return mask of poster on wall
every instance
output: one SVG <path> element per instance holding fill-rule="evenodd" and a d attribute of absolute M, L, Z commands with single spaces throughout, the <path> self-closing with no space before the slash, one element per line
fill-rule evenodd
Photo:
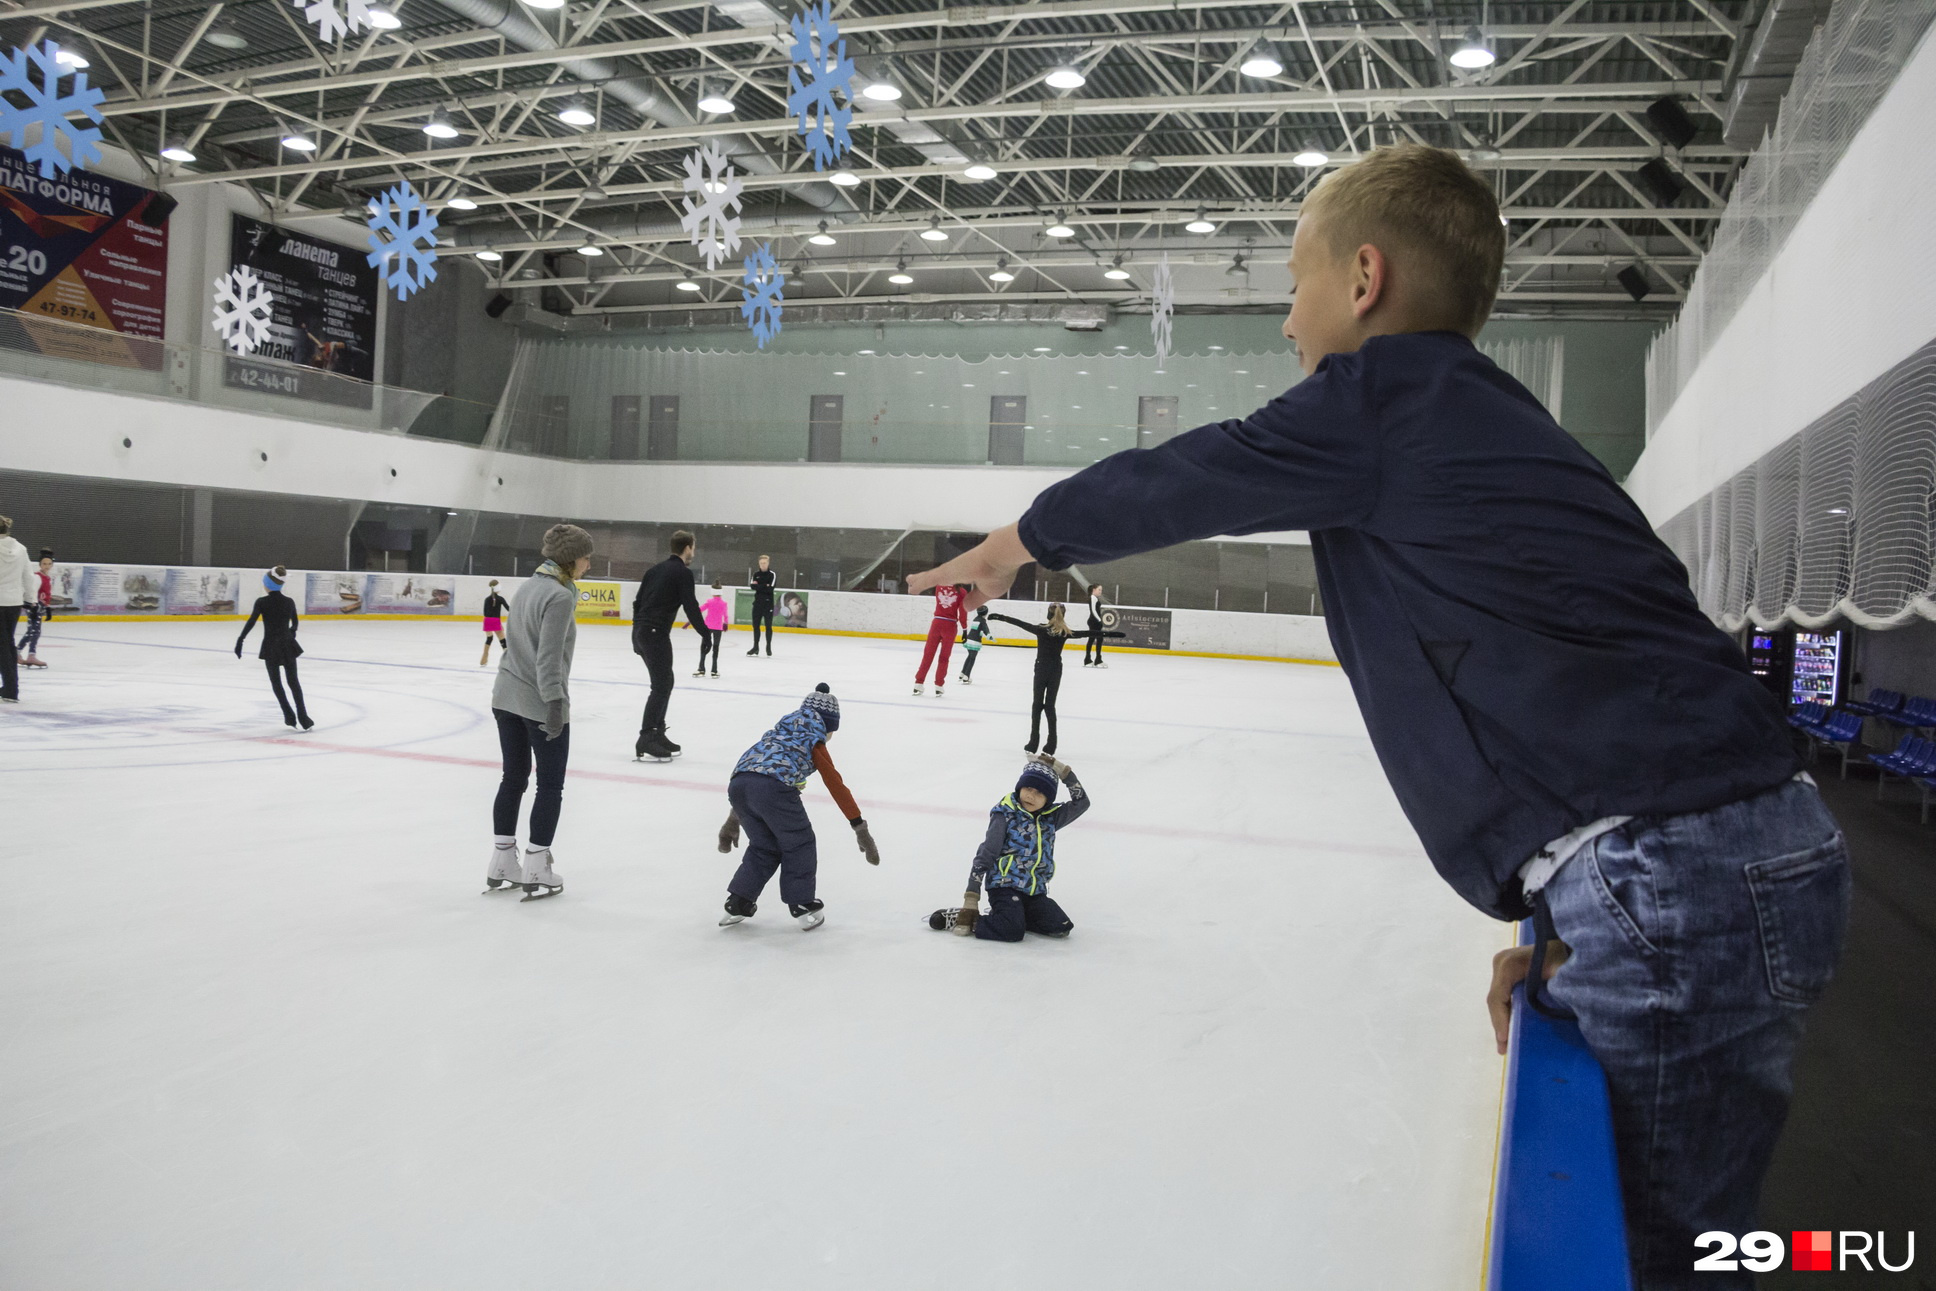
<path fill-rule="evenodd" d="M 809 592 L 789 589 L 780 591 L 776 597 L 773 623 L 776 628 L 804 628 L 808 626 L 808 610 Z M 734 595 L 732 623 L 750 623 L 752 619 L 752 590 L 739 588 Z"/>
<path fill-rule="evenodd" d="M 0 345 L 55 357 L 160 370 L 167 259 L 167 229 L 143 223 L 154 191 L 77 169 L 48 180 L 15 149 L 0 148 L 0 306 L 20 314 L 0 316 Z"/>
<path fill-rule="evenodd" d="M 62 565 L 56 564 L 50 571 L 50 604 L 57 611 L 75 612 L 82 603 L 82 589 L 85 566 Z"/>
<path fill-rule="evenodd" d="M 166 569 L 94 565 L 83 566 L 79 609 L 83 614 L 98 615 L 153 614 L 161 612 L 165 590 Z"/>
<path fill-rule="evenodd" d="M 1116 607 L 1104 607 L 1102 615 L 1104 630 L 1125 632 L 1125 638 L 1111 640 L 1108 644 L 1128 647 L 1167 650 L 1171 648 L 1171 612 L 1163 609 L 1147 609 Z"/>
<path fill-rule="evenodd" d="M 616 621 L 625 617 L 622 605 L 620 584 L 613 582 L 593 582 L 580 579 L 576 582 L 578 597 L 575 616 L 578 621 Z"/>
<path fill-rule="evenodd" d="M 232 215 L 230 267 L 250 266 L 275 299 L 267 338 L 252 355 L 225 357 L 225 384 L 310 401 L 362 408 L 372 407 L 378 277 L 363 251 L 299 234 L 238 214 Z"/>
<path fill-rule="evenodd" d="M 236 571 L 170 568 L 164 572 L 163 612 L 170 615 L 232 615 L 238 612 L 241 575 Z"/>
<path fill-rule="evenodd" d="M 449 615 L 455 613 L 456 579 L 454 575 L 415 574 L 370 574 L 364 594 L 363 612 L 375 614 L 432 614 Z"/>
<path fill-rule="evenodd" d="M 304 598 L 304 614 L 353 614 L 363 610 L 363 592 L 364 576 L 346 573 L 311 573 L 307 574 Z"/>

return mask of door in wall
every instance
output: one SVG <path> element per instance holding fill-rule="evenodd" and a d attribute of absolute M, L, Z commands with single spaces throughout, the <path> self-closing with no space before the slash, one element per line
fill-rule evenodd
<path fill-rule="evenodd" d="M 1026 409 L 1026 396 L 998 396 L 991 396 L 990 407 L 988 461 L 994 465 L 1022 465 L 1024 460 Z"/>
<path fill-rule="evenodd" d="M 844 397 L 839 395 L 811 395 L 809 438 L 807 461 L 838 462 L 842 460 L 842 433 L 844 414 Z"/>
<path fill-rule="evenodd" d="M 1173 437 L 1177 430 L 1179 398 L 1175 396 L 1140 396 L 1138 406 L 1138 424 L 1137 447 L 1142 448 L 1154 447 Z"/>
<path fill-rule="evenodd" d="M 550 395 L 541 397 L 534 450 L 541 455 L 566 456 L 569 448 L 569 424 L 570 402 L 568 395 Z"/>
<path fill-rule="evenodd" d="M 652 460 L 669 460 L 678 458 L 680 396 L 651 396 L 649 401 L 648 434 L 646 457 Z"/>
<path fill-rule="evenodd" d="M 641 397 L 636 395 L 619 395 L 612 398 L 612 419 L 609 457 L 616 460 L 634 460 L 638 458 L 641 423 Z"/>

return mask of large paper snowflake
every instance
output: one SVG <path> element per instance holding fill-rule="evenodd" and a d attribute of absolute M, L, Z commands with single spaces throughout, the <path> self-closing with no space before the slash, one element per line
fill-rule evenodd
<path fill-rule="evenodd" d="M 40 178 L 48 179 L 99 160 L 102 131 L 68 122 L 68 116 L 77 113 L 98 124 L 104 119 L 99 106 L 105 99 L 103 91 L 89 86 L 85 72 L 69 68 L 57 61 L 58 46 L 51 40 L 38 47 L 17 48 L 0 59 L 0 133 L 32 163 L 38 163 Z M 4 96 L 9 90 L 27 98 L 27 106 L 16 108 Z M 74 78 L 72 88 L 63 95 L 59 81 L 69 74 Z M 38 126 L 38 139 L 29 142 L 30 128 Z M 65 138 L 65 152 L 59 144 Z"/>
<path fill-rule="evenodd" d="M 679 222 L 703 257 L 709 271 L 714 270 L 727 255 L 738 251 L 741 241 L 739 234 L 742 184 L 722 149 L 714 142 L 685 157 L 683 188 L 687 196 L 682 199 L 683 213 Z"/>
<path fill-rule="evenodd" d="M 305 19 L 315 26 L 324 43 L 332 43 L 346 35 L 369 28 L 369 9 L 367 0 L 341 0 L 340 9 L 338 0 L 292 0 L 295 7 L 303 11 Z"/>
<path fill-rule="evenodd" d="M 1159 368 L 1170 354 L 1175 293 L 1170 265 L 1166 253 L 1160 257 L 1154 274 L 1151 310 L 1151 330 Z"/>
<path fill-rule="evenodd" d="M 761 349 L 781 331 L 784 277 L 772 253 L 770 243 L 762 243 L 744 259 L 744 268 L 741 311 Z"/>
<path fill-rule="evenodd" d="M 787 110 L 799 120 L 798 132 L 802 135 L 818 170 L 824 170 L 850 148 L 849 126 L 852 118 L 854 63 L 847 55 L 844 41 L 831 15 L 831 0 L 822 0 L 790 18 L 794 41 L 790 49 Z M 836 91 L 844 102 L 836 102 Z"/>
<path fill-rule="evenodd" d="M 437 221 L 412 185 L 406 182 L 392 188 L 370 203 L 368 264 L 378 268 L 381 281 L 404 300 L 436 278 Z"/>
<path fill-rule="evenodd" d="M 273 314 L 274 298 L 250 266 L 237 265 L 227 274 L 215 280 L 213 321 L 216 331 L 228 348 L 238 354 L 253 354 L 267 337 Z"/>

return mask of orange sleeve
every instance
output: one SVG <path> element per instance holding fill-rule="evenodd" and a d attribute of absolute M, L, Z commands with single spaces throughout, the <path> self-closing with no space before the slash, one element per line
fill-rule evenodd
<path fill-rule="evenodd" d="M 861 812 L 836 769 L 824 743 L 816 743 L 813 747 L 814 764 L 830 794 L 849 821 L 861 819 Z"/>

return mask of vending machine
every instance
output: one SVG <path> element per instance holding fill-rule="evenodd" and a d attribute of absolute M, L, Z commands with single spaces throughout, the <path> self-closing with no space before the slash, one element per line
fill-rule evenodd
<path fill-rule="evenodd" d="M 1833 707 L 1846 695 L 1847 647 L 1848 634 L 1844 631 L 1812 632 L 1798 630 L 1793 635 L 1793 643 L 1790 688 L 1790 703 L 1796 706 L 1813 703 Z"/>

